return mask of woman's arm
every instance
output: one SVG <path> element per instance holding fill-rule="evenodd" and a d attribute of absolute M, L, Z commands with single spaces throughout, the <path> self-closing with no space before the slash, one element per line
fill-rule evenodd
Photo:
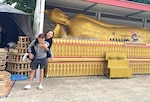
<path fill-rule="evenodd" d="M 28 48 L 29 56 L 30 59 L 33 59 L 34 58 L 33 49 L 35 44 L 35 40 L 34 40 L 29 44 Z"/>
<path fill-rule="evenodd" d="M 46 42 L 42 44 L 38 44 L 38 47 L 43 47 L 47 52 L 49 50 L 48 45 L 49 47 L 49 43 L 45 41 Z"/>
<path fill-rule="evenodd" d="M 32 51 L 32 47 L 34 46 L 35 42 L 35 40 L 34 40 L 29 44 L 28 48 L 28 52 L 31 53 Z"/>

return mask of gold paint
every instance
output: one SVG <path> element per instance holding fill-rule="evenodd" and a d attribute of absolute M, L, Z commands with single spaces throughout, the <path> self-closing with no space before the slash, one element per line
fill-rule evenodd
<path fill-rule="evenodd" d="M 50 11 L 49 10 L 45 10 L 45 12 L 49 19 L 56 24 L 56 26 L 54 30 L 55 34 L 54 37 L 72 36 L 74 37 L 83 38 L 98 38 L 99 40 L 103 40 L 108 41 L 113 38 L 118 40 L 125 39 L 125 38 L 130 40 L 132 42 L 131 33 L 133 30 L 136 34 L 140 35 L 140 42 L 149 42 L 150 40 L 150 30 L 141 27 L 131 26 L 126 26 L 111 24 L 100 21 L 97 20 L 86 15 L 82 14 L 77 14 L 74 16 L 69 18 L 69 17 L 65 15 L 65 13 L 61 10 L 57 8 Z M 67 33 L 64 29 L 65 26 L 67 29 Z"/>

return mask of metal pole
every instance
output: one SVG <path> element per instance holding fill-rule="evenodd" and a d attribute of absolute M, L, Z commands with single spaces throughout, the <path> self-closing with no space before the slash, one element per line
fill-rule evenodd
<path fill-rule="evenodd" d="M 101 12 L 98 12 L 97 15 L 97 20 L 100 21 L 101 17 Z"/>
<path fill-rule="evenodd" d="M 147 19 L 145 17 L 143 20 L 143 27 L 146 28 L 147 26 Z"/>

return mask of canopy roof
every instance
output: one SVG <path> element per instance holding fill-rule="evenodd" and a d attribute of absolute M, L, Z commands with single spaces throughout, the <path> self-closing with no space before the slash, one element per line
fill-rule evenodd
<path fill-rule="evenodd" d="M 21 33 L 23 33 L 24 35 L 31 36 L 29 37 L 33 38 L 33 35 L 31 27 L 30 16 L 29 14 L 19 10 L 11 7 L 5 4 L 1 3 L 0 4 L 0 21 L 4 23 L 8 23 L 7 20 L 4 21 L 5 18 L 9 17 L 9 19 L 13 20 L 16 24 L 19 29 L 20 27 Z"/>
<path fill-rule="evenodd" d="M 104 16 L 118 18 L 116 17 L 127 19 L 137 20 L 145 18 L 148 20 L 150 20 L 150 5 L 144 4 L 133 2 L 128 1 L 124 0 L 46 0 L 46 8 L 52 9 L 50 8 L 56 8 L 56 7 L 61 9 L 65 11 L 70 11 L 74 13 L 84 12 L 86 15 L 86 13 L 88 14 L 95 15 L 95 12 L 101 12 L 101 16 Z"/>
<path fill-rule="evenodd" d="M 21 14 L 25 15 L 29 15 L 29 14 L 19 10 L 11 7 L 11 6 L 1 3 L 0 4 L 0 12 L 7 13 L 5 12 L 10 13 Z"/>

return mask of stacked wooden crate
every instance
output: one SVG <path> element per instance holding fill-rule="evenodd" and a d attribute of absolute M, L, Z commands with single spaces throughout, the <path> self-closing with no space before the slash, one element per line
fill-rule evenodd
<path fill-rule="evenodd" d="M 10 78 L 11 74 L 9 72 L 5 71 L 0 71 L 1 78 L 2 76 L 3 78 L 1 80 L 5 81 L 6 84 L 5 85 L 6 87 L 10 85 Z"/>
<path fill-rule="evenodd" d="M 10 77 L 11 75 L 9 72 L 5 71 L 0 71 L 0 95 L 5 91 L 7 87 L 11 85 Z"/>
<path fill-rule="evenodd" d="M 4 92 L 7 86 L 8 87 L 10 84 L 10 73 L 6 71 L 5 72 L 6 64 L 7 54 L 7 50 L 3 48 L 0 48 L 0 94 L 1 96 L 2 92 Z"/>
<path fill-rule="evenodd" d="M 7 51 L 3 48 L 0 48 L 0 71 L 1 71 L 5 70 L 6 66 Z"/>
<path fill-rule="evenodd" d="M 17 51 L 12 52 L 8 52 L 8 55 L 7 66 L 6 70 L 13 74 L 20 74 L 29 76 L 30 74 L 31 69 L 30 68 L 30 61 L 28 60 L 24 62 L 25 61 L 22 61 L 23 56 L 26 52 L 27 54 L 28 48 L 28 46 L 30 42 L 29 37 L 25 36 L 19 36 L 19 39 L 17 43 Z"/>

